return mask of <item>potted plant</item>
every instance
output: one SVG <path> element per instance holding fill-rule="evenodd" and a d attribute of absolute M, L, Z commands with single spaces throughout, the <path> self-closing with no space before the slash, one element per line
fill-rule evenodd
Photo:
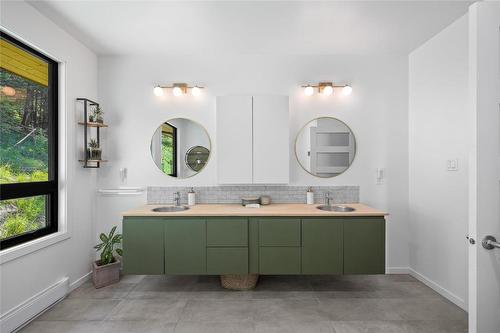
<path fill-rule="evenodd" d="M 114 252 L 121 256 L 124 254 L 121 248 L 114 248 L 121 244 L 122 238 L 122 234 L 115 234 L 116 226 L 114 226 L 108 235 L 101 233 L 99 238 L 102 242 L 94 247 L 97 252 L 101 251 L 100 260 L 96 260 L 93 264 L 93 282 L 95 287 L 100 288 L 115 283 L 119 281 L 119 277 L 120 261 L 114 256 Z"/>
<path fill-rule="evenodd" d="M 92 160 L 101 160 L 102 152 L 101 148 L 100 148 L 98 143 L 97 140 L 93 139 L 91 139 L 88 144 L 87 153 L 87 159 Z"/>
<path fill-rule="evenodd" d="M 89 120 L 90 122 L 101 123 L 101 125 L 104 121 L 103 120 L 103 113 L 104 113 L 101 107 L 99 106 L 95 106 L 95 107 L 89 116 Z"/>

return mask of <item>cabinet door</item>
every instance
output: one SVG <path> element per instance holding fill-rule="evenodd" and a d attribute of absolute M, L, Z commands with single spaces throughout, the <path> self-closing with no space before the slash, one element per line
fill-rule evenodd
<path fill-rule="evenodd" d="M 166 274 L 206 274 L 206 224 L 204 219 L 168 219 L 165 223 L 165 270 Z"/>
<path fill-rule="evenodd" d="M 124 254 L 123 259 L 123 272 L 126 274 L 164 274 L 164 240 L 163 236 L 164 232 L 164 223 L 161 219 L 141 218 L 131 218 L 127 217 L 123 219 L 123 250 Z"/>
<path fill-rule="evenodd" d="M 342 231 L 343 221 L 338 219 L 302 219 L 302 274 L 342 274 L 343 270 L 343 246 L 342 242 L 343 238 Z"/>
<path fill-rule="evenodd" d="M 289 157 L 289 105 L 288 96 L 253 96 L 253 183 L 258 184 L 287 184 L 289 181 L 289 166 L 290 162 Z"/>
<path fill-rule="evenodd" d="M 219 184 L 252 184 L 252 96 L 226 96 L 224 97 L 217 97 L 216 131 L 217 135 L 217 171 Z"/>
<path fill-rule="evenodd" d="M 385 274 L 385 222 L 384 218 L 356 218 L 345 218 L 343 226 L 344 232 L 344 274 Z"/>

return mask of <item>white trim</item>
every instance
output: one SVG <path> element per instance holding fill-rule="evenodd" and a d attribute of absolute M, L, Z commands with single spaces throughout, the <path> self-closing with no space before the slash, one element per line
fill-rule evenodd
<path fill-rule="evenodd" d="M 66 277 L 30 298 L 0 316 L 0 331 L 5 332 L 12 332 L 24 325 L 37 316 L 50 306 L 67 295 L 69 288 L 69 278 Z"/>
<path fill-rule="evenodd" d="M 92 271 L 90 271 L 69 285 L 69 292 L 71 292 L 73 291 L 89 280 L 90 280 L 92 273 Z"/>
<path fill-rule="evenodd" d="M 386 267 L 386 274 L 410 274 L 410 269 L 407 267 Z"/>
<path fill-rule="evenodd" d="M 446 289 L 441 286 L 427 277 L 417 272 L 410 268 L 408 268 L 409 274 L 435 291 L 453 303 L 461 308 L 465 311 L 467 311 L 467 305 L 463 299 Z"/>
<path fill-rule="evenodd" d="M 70 233 L 66 232 L 59 232 L 48 235 L 25 243 L 0 251 L 0 266 L 7 262 L 40 250 L 44 248 L 65 240 L 70 238 Z"/>

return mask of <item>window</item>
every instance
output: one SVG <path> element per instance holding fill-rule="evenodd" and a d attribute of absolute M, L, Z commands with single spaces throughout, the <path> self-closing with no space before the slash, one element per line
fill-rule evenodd
<path fill-rule="evenodd" d="M 56 232 L 58 228 L 58 174 L 58 142 L 57 138 L 58 128 L 58 64 L 53 60 L 25 45 L 7 34 L 0 32 L 0 207 L 0 249 L 4 249 Z"/>
<path fill-rule="evenodd" d="M 171 176 L 176 177 L 177 175 L 177 128 L 174 126 L 167 123 L 162 124 L 162 141 L 161 168 L 164 173 Z"/>

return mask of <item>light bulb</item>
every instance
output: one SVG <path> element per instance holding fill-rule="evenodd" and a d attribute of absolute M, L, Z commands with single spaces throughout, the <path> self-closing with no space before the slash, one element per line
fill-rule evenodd
<path fill-rule="evenodd" d="M 352 92 L 352 87 L 348 85 L 347 85 L 343 87 L 342 90 L 343 95 L 350 95 Z"/>
<path fill-rule="evenodd" d="M 196 97 L 197 95 L 198 97 L 201 93 L 201 89 L 198 86 L 194 86 L 191 90 L 191 94 Z"/>
<path fill-rule="evenodd" d="M 328 96 L 332 94 L 333 92 L 333 87 L 330 85 L 328 85 L 323 87 L 323 92 L 322 90 L 323 95 Z"/>
<path fill-rule="evenodd" d="M 310 96 L 313 95 L 314 91 L 314 88 L 311 86 L 307 86 L 304 88 L 304 92 L 306 96 Z"/>
<path fill-rule="evenodd" d="M 163 95 L 164 93 L 163 88 L 159 87 L 161 86 L 156 86 L 153 91 L 154 95 L 158 96 L 159 97 Z"/>
<path fill-rule="evenodd" d="M 9 86 L 4 86 L 1 88 L 1 92 L 5 95 L 11 97 L 11 96 L 15 96 L 16 92 L 17 91 L 13 88 Z"/>
<path fill-rule="evenodd" d="M 182 95 L 183 92 L 181 88 L 179 87 L 174 87 L 172 90 L 173 95 L 177 97 Z"/>

